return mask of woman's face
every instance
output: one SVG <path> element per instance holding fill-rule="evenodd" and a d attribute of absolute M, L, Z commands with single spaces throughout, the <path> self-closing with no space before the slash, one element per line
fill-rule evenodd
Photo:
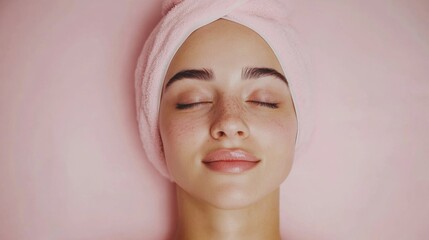
<path fill-rule="evenodd" d="M 287 83 L 281 78 L 284 74 L 276 57 L 265 41 L 254 31 L 239 24 L 222 19 L 209 24 L 193 32 L 176 53 L 169 67 L 164 83 L 159 116 L 160 131 L 167 165 L 170 173 L 179 187 L 192 196 L 219 208 L 226 209 L 241 208 L 257 201 L 278 188 L 290 172 L 294 154 L 295 140 L 297 132 L 297 121 L 293 103 Z M 227 159 L 251 161 L 230 163 L 219 161 Z M 215 161 L 210 164 L 206 161 Z"/>

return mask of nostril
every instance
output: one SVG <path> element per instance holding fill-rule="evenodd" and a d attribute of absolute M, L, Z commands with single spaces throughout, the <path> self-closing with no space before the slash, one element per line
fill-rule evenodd
<path fill-rule="evenodd" d="M 226 138 L 247 138 L 249 134 L 248 129 L 245 123 L 238 117 L 230 117 L 226 118 L 224 115 L 224 117 L 214 122 L 210 129 L 211 136 L 216 139 L 218 140 Z"/>
<path fill-rule="evenodd" d="M 218 137 L 224 137 L 226 135 L 223 131 L 219 131 L 218 133 Z"/>

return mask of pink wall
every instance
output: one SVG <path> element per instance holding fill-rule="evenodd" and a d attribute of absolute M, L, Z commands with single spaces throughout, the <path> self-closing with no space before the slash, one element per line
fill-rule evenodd
<path fill-rule="evenodd" d="M 143 159 L 135 116 L 133 76 L 136 59 L 146 37 L 159 16 L 159 1 L 10 0 L 0 2 L 0 240 L 42 239 L 99 240 L 167 239 L 174 230 L 174 194 L 172 186 L 165 180 Z M 282 234 L 287 239 L 351 240 L 374 239 L 429 239 L 427 224 L 429 220 L 429 126 L 429 84 L 427 73 L 429 66 L 429 4 L 426 0 L 394 1 L 326 1 L 294 0 L 286 10 L 300 35 L 304 46 L 303 53 L 308 56 L 313 85 L 317 90 L 317 131 L 307 156 L 296 162 L 290 176 L 282 186 Z"/>

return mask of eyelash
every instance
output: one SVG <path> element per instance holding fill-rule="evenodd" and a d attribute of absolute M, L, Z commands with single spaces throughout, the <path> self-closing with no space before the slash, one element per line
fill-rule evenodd
<path fill-rule="evenodd" d="M 200 104 L 207 103 L 209 102 L 197 102 L 195 103 L 186 104 L 182 104 L 180 103 L 176 104 L 176 109 L 182 110 L 191 108 Z"/>
<path fill-rule="evenodd" d="M 248 101 L 250 102 L 260 106 L 262 106 L 275 109 L 278 108 L 278 103 L 261 102 L 259 102 L 261 101 Z"/>
<path fill-rule="evenodd" d="M 182 110 L 187 109 L 194 108 L 192 107 L 196 106 L 200 104 L 209 103 L 211 102 L 198 102 L 194 103 L 186 104 L 182 104 L 180 103 L 176 104 L 176 109 Z M 261 102 L 259 101 L 247 101 L 254 104 L 255 104 L 259 106 L 268 107 L 268 108 L 277 109 L 278 107 L 278 103 Z"/>

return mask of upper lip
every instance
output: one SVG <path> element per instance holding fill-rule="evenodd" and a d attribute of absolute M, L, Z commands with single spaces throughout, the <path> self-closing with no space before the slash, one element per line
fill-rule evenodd
<path fill-rule="evenodd" d="M 257 162 L 261 160 L 257 158 L 251 154 L 243 150 L 239 149 L 218 149 L 207 154 L 203 160 L 204 163 L 206 163 L 218 161 L 242 161 Z"/>

